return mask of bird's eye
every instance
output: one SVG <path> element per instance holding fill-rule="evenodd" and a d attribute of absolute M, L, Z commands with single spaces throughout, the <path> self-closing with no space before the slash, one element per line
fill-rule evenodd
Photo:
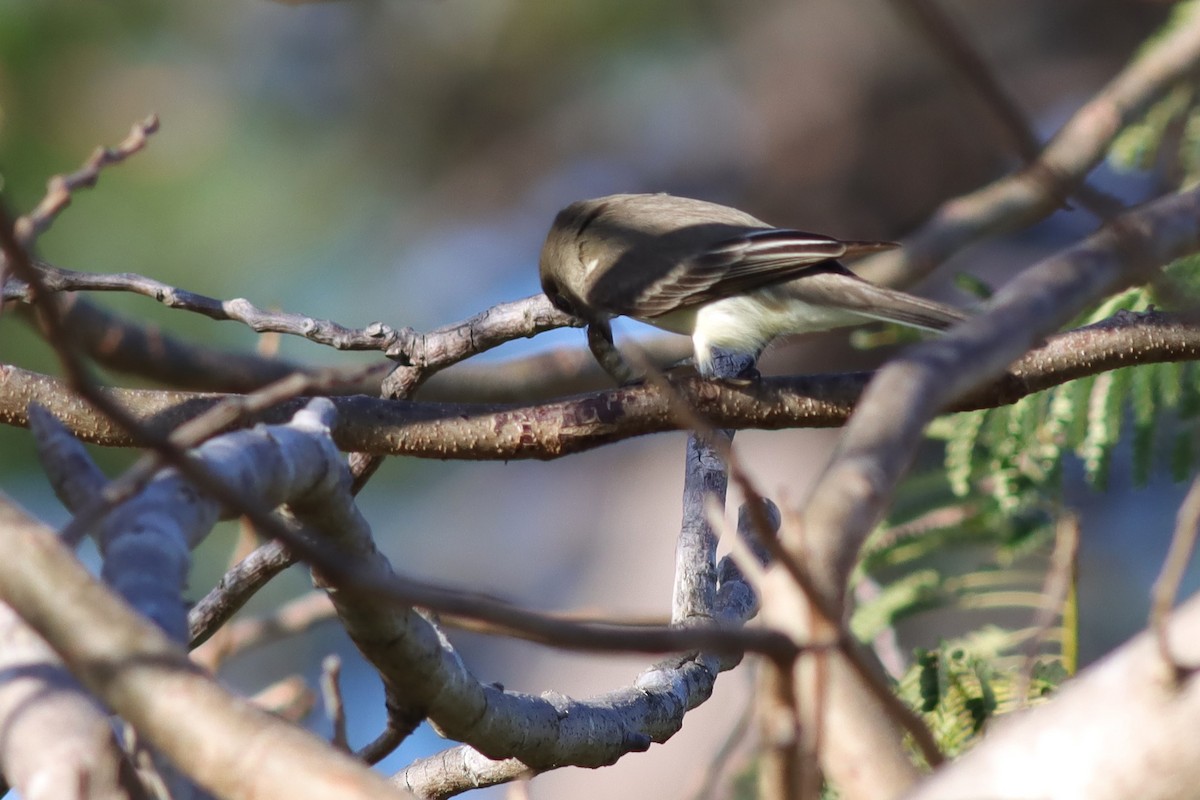
<path fill-rule="evenodd" d="M 568 314 L 575 316 L 579 316 L 573 304 L 561 290 L 557 283 L 552 280 L 548 280 L 543 283 L 543 291 L 554 306 L 558 309 Z"/>

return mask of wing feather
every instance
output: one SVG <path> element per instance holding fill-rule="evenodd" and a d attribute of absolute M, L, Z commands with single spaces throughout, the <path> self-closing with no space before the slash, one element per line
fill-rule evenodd
<path fill-rule="evenodd" d="M 627 300 L 628 308 L 621 312 L 637 317 L 650 318 L 793 279 L 838 258 L 889 249 L 897 245 L 881 242 L 845 242 L 826 236 L 788 229 L 764 229 L 717 242 L 702 252 L 679 261 L 656 280 L 649 282 Z"/>

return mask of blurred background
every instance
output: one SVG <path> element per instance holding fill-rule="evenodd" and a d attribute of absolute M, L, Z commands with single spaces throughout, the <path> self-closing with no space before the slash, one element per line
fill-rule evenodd
<path fill-rule="evenodd" d="M 97 189 L 81 194 L 40 243 L 42 257 L 60 266 L 96 272 L 136 271 L 186 289 L 362 326 L 374 321 L 425 329 L 458 320 L 496 303 L 537 292 L 536 256 L 554 212 L 572 200 L 618 192 L 667 191 L 739 206 L 770 222 L 854 238 L 896 238 L 920 224 L 937 205 L 1016 166 L 1011 144 L 990 113 L 888 0 L 728 3 L 713 0 L 397 0 L 291 6 L 259 0 L 215 0 L 204 4 L 27 2 L 0 0 L 0 167 L 5 197 L 20 211 L 35 205 L 49 176 L 74 169 L 96 145 L 120 142 L 133 122 L 154 111 L 163 125 L 145 153 L 103 175 Z M 406 574 L 496 594 L 535 608 L 643 617 L 668 613 L 684 437 L 669 435 L 625 443 L 554 463 L 460 464 L 391 459 L 361 497 L 382 548 Z M 964 0 L 946 3 L 1045 138 L 1110 78 L 1166 16 L 1169 4 L 1142 0 Z M 1083 658 L 1095 657 L 1140 627 L 1182 489 L 1161 478 L 1135 494 L 1118 468 L 1104 496 L 1071 481 L 1068 501 L 1083 513 Z M 739 713 L 751 683 L 744 668 L 723 678 L 712 701 L 692 714 L 675 740 L 600 771 L 564 770 L 536 780 L 534 796 L 598 797 L 655 784 L 655 796 L 684 797 Z M 458 634 L 475 674 L 517 690 L 593 695 L 631 682 L 646 659 L 585 657 Z M 274 646 L 233 663 L 224 678 L 248 693 L 297 668 L 313 679 L 325 652 L 343 654 L 352 745 L 361 746 L 381 729 L 384 711 L 378 682 L 331 626 L 328 635 Z M 995 284 L 1091 229 L 1087 215 L 1064 212 L 1026 232 L 975 248 L 946 265 L 920 292 L 965 305 L 950 279 L 967 270 Z M 740 434 L 738 443 L 764 490 L 797 501 L 825 462 L 835 431 Z M 26 432 L 0 427 L 0 488 L 53 524 L 67 518 L 42 479 Z M 862 369 L 887 353 L 851 349 L 844 334 L 801 339 L 771 348 L 765 372 Z M 143 298 L 110 296 L 99 301 L 178 334 L 231 348 L 254 349 L 257 337 L 241 326 L 168 311 Z M 11 314 L 0 318 L 0 360 L 55 372 L 48 350 Z M 198 553 L 192 596 L 201 596 L 225 567 L 235 535 L 227 528 Z M 583 343 L 582 332 L 565 329 L 498 349 L 489 361 Z M 360 357 L 285 338 L 280 353 L 308 363 L 347 363 Z M 1100 169 L 1095 183 L 1134 202 L 1150 189 L 1150 180 Z M 390 772 L 443 744 L 424 729 L 382 766 Z M 299 572 L 276 582 L 254 606 L 261 610 L 308 587 Z M 130 454 L 97 453 L 107 468 L 117 470 Z M 1103 592 L 1103 611 L 1086 611 Z M 619 335 L 644 335 L 630 324 Z"/>

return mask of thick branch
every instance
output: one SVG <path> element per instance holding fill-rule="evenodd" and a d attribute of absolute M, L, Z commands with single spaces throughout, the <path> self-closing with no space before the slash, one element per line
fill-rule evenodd
<path fill-rule="evenodd" d="M 314 574 L 327 589 L 347 632 L 380 673 L 392 698 L 404 697 L 403 718 L 428 717 L 448 735 L 500 757 L 519 756 L 526 764 L 543 768 L 563 764 L 602 765 L 671 735 L 681 725 L 683 713 L 708 697 L 717 673 L 735 662 L 744 645 L 761 644 L 777 655 L 798 649 L 770 633 L 736 630 L 754 606 L 742 593 L 724 593 L 735 600 L 714 611 L 717 627 L 680 629 L 647 626 L 587 625 L 522 612 L 495 601 L 420 585 L 400 578 L 377 548 L 349 490 L 351 477 L 327 438 L 334 411 L 328 400 L 315 400 L 290 426 L 257 429 L 212 439 L 192 457 L 204 459 L 217 475 L 233 465 L 241 476 L 254 476 L 248 488 L 272 506 L 286 500 L 307 531 L 321 531 L 321 544 L 307 545 L 330 556 L 314 562 Z M 623 642 L 663 652 L 691 650 L 698 645 L 723 656 L 703 655 L 665 662 L 644 673 L 636 685 L 586 703 L 558 697 L 532 697 L 479 683 L 431 621 L 414 604 L 508 626 L 523 625 L 525 634 L 540 631 L 543 641 L 592 647 Z M 177 595 L 180 570 L 163 568 L 207 531 L 221 510 L 216 502 L 193 490 L 183 490 L 180 477 L 168 470 L 104 521 L 122 533 L 179 529 L 179 537 L 156 535 L 122 549 L 155 547 L 153 552 L 133 563 L 142 567 L 136 597 L 149 597 L 147 575 L 161 572 L 167 601 L 155 603 L 152 612 L 166 630 L 176 633 L 180 625 L 168 610 L 182 611 Z M 388 589 L 391 599 L 409 601 L 380 606 L 378 592 Z M 118 546 L 116 537 L 106 547 L 106 573 Z M 157 522 L 136 521 L 152 502 Z M 284 453 L 304 455 L 289 466 Z M 38 426 L 44 430 L 49 424 L 38 415 Z"/>
<path fill-rule="evenodd" d="M 532 406 L 477 406 L 380 400 L 361 396 L 332 398 L 339 411 L 335 440 L 342 449 L 388 455 L 480 460 L 551 459 L 637 436 L 681 428 L 668 397 L 652 385 L 621 388 Z M 966 410 L 1007 405 L 1027 395 L 1081 377 L 1136 364 L 1200 359 L 1200 327 L 1177 315 L 1150 313 L 1125 316 L 1059 335 L 1014 363 L 1008 374 L 971 392 L 948 410 Z M 697 379 L 680 381 L 676 387 L 699 414 L 719 427 L 773 429 L 840 426 L 848 418 L 872 373 L 849 373 L 765 379 L 754 385 L 733 386 Z M 46 407 L 76 435 L 87 441 L 110 446 L 134 446 L 132 436 L 77 400 L 57 380 L 14 367 L 0 366 L 0 423 L 27 425 L 26 404 L 34 401 Z M 164 434 L 219 402 L 222 395 L 146 390 L 106 390 L 153 431 Z M 305 400 L 297 399 L 244 422 L 281 422 L 301 407 Z"/>
<path fill-rule="evenodd" d="M 5 499 L 0 497 L 0 529 L 4 529 L 6 557 L 0 560 L 0 596 L 58 652 L 79 680 L 198 783 L 222 798 L 288 796 L 292 800 L 409 797 L 354 759 L 336 751 L 314 736 L 234 697 L 191 665 L 183 649 L 138 615 L 88 573 L 56 539 L 53 532 L 33 520 Z"/>
<path fill-rule="evenodd" d="M 106 712 L 75 680 L 49 646 L 6 605 L 0 604 L 0 766 L 15 790 L 29 800 L 56 800 L 61 797 L 82 800 L 126 800 L 145 796 L 130 763 L 116 741 Z"/>
<path fill-rule="evenodd" d="M 634 685 L 579 702 L 550 692 L 534 699 L 535 705 L 527 711 L 525 752 L 521 758 L 490 758 L 474 746 L 461 745 L 413 763 L 394 778 L 422 798 L 444 798 L 472 789 L 504 783 L 534 772 L 569 765 L 602 766 L 629 752 L 646 749 L 651 742 L 663 742 L 679 730 L 685 713 L 709 697 L 718 672 L 735 666 L 737 660 L 722 660 L 706 654 L 666 660 L 644 671 Z M 757 607 L 754 592 L 749 590 L 739 574 L 723 562 L 722 574 L 727 577 L 718 589 L 715 618 L 725 624 L 739 624 L 752 616 Z M 478 728 L 495 726 L 496 711 L 489 705 L 486 717 L 479 719 Z"/>
<path fill-rule="evenodd" d="M 883 512 L 892 492 L 908 464 L 927 422 L 969 391 L 977 399 L 982 386 L 996 380 L 1019 355 L 1054 328 L 1121 285 L 1139 277 L 1151 266 L 1160 265 L 1200 248 L 1200 188 L 1155 202 L 1124 216 L 1080 244 L 1023 272 L 994 297 L 989 313 L 972 319 L 939 340 L 922 343 L 883 368 L 871 383 L 845 433 L 834 460 L 818 482 L 804 511 L 804 526 L 785 542 L 793 558 L 803 558 L 829 602 L 840 603 L 846 580 L 862 543 Z M 1023 358 L 1016 367 L 1028 380 L 1041 369 L 1058 367 L 1055 374 L 1072 377 L 1108 356 L 1095 348 L 1122 320 L 1073 333 L 1086 356 L 1064 350 L 1061 336 L 1036 355 Z M 1187 348 L 1194 358 L 1195 340 Z"/>

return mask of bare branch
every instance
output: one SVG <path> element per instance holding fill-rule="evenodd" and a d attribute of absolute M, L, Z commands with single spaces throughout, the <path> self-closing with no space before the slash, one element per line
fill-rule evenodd
<path fill-rule="evenodd" d="M 679 729 L 685 712 L 708 697 L 720 667 L 711 657 L 699 656 L 665 661 L 645 671 L 633 686 L 579 702 L 554 694 L 542 695 L 537 706 L 523 710 L 529 727 L 524 736 L 536 736 L 537 750 L 519 758 L 490 758 L 472 746 L 462 745 L 410 764 L 395 780 L 419 796 L 443 798 L 468 790 L 508 782 L 530 773 L 568 765 L 600 767 L 629 752 L 647 749 L 651 742 L 663 742 Z M 549 717 L 537 707 L 548 703 L 553 715 Z M 489 715 L 496 714 L 491 703 L 486 707 Z"/>
<path fill-rule="evenodd" d="M 38 260 L 36 267 L 47 290 L 55 292 L 87 291 L 132 293 L 150 298 L 168 307 L 193 312 L 217 321 L 238 321 L 258 333 L 273 332 L 300 336 L 316 343 L 342 350 L 383 351 L 394 345 L 400 334 L 382 323 L 374 323 L 362 329 L 349 328 L 338 323 L 294 313 L 269 311 L 259 308 L 243 298 L 221 300 L 175 287 L 152 278 L 133 273 L 103 274 L 80 272 L 59 268 Z M 27 282 L 14 280 L 6 287 L 3 299 L 30 302 L 35 293 Z"/>
<path fill-rule="evenodd" d="M 340 413 L 334 439 L 345 450 L 423 457 L 495 460 L 552 459 L 641 435 L 679 429 L 679 422 L 662 391 L 646 385 L 613 389 L 587 396 L 529 406 L 482 406 L 390 401 L 363 397 L 332 397 Z M 1121 317 L 1054 337 L 1013 364 L 1007 375 L 955 402 L 950 411 L 1006 406 L 1027 395 L 1076 379 L 1121 367 L 1200 358 L 1200 326 L 1181 316 L 1155 312 Z M 753 385 L 733 387 L 695 378 L 674 383 L 694 409 L 716 427 L 767 429 L 840 426 L 848 417 L 873 373 L 846 373 L 766 379 Z M 88 408 L 72 401 L 61 382 L 11 366 L 0 365 L 0 423 L 27 425 L 26 404 L 31 401 L 44 405 L 80 439 L 109 446 L 134 446 L 132 435 Z M 221 400 L 220 395 L 148 390 L 103 390 L 135 415 L 148 431 L 164 435 Z M 300 407 L 304 400 L 298 399 L 245 421 L 279 423 Z"/>
<path fill-rule="evenodd" d="M 221 663 L 250 649 L 272 643 L 286 637 L 304 633 L 321 624 L 336 619 L 333 606 L 323 591 L 312 591 L 288 602 L 268 614 L 241 620 L 222 630 L 222 635 L 193 650 L 192 655 L 193 660 L 214 672 Z"/>
<path fill-rule="evenodd" d="M 343 752 L 350 752 L 348 743 L 346 713 L 340 685 L 341 661 L 338 656 L 330 654 L 322 662 L 320 684 L 326 714 L 331 723 L 333 731 L 330 743 L 337 749 Z"/>
<path fill-rule="evenodd" d="M 273 540 L 258 548 L 227 571 L 217 585 L 203 598 L 192 607 L 188 615 L 191 648 L 199 647 L 259 590 L 276 575 L 297 562 L 295 557 L 281 541 Z"/>
<path fill-rule="evenodd" d="M 64 294 L 62 298 L 63 321 L 66 333 L 75 349 L 97 363 L 113 371 L 145 377 L 170 387 L 196 391 L 251 392 L 294 373 L 315 370 L 302 364 L 263 354 L 221 349 L 185 340 L 151 325 L 126 318 L 99 305 L 78 294 Z M 378 393 L 377 382 L 344 389 L 341 393 Z M 21 308 L 22 316 L 30 316 L 27 306 Z"/>
<path fill-rule="evenodd" d="M 315 343 L 346 351 L 378 351 L 419 372 L 423 376 L 516 338 L 527 338 L 547 330 L 581 323 L 554 308 L 542 294 L 497 305 L 468 319 L 421 334 L 409 328 L 397 329 L 377 322 L 358 329 L 296 313 L 264 310 L 243 298 L 222 300 L 172 286 L 159 280 L 134 273 L 101 274 L 72 271 L 37 260 L 36 267 L 46 292 L 126 292 L 150 298 L 168 307 L 193 312 L 218 321 L 238 321 L 258 333 L 271 332 L 302 337 Z M 5 286 L 3 300 L 33 301 L 37 293 L 24 275 Z"/>
<path fill-rule="evenodd" d="M 400 746 L 410 733 L 415 724 L 410 728 L 399 727 L 394 724 L 396 715 L 389 712 L 387 724 L 384 731 L 373 740 L 357 752 L 356 756 L 368 764 L 374 765 L 381 761 L 393 752 Z"/>
<path fill-rule="evenodd" d="M 76 798 L 83 800 L 116 800 L 120 798 L 141 798 L 145 795 L 128 759 L 117 744 L 106 711 L 90 697 L 68 671 L 53 650 L 6 605 L 0 604 L 0 725 L 0 770 L 22 797 L 37 800 Z"/>
<path fill-rule="evenodd" d="M 1042 147 L 1031 123 L 971 41 L 934 0 L 893 0 L 893 5 L 912 21 L 932 46 L 951 64 L 1002 124 L 1020 157 L 1028 163 L 1036 163 L 1041 156 Z M 1046 190 L 1052 194 L 1069 192 L 1102 220 L 1124 209 L 1119 201 L 1080 180 L 1076 187 L 1052 175 L 1045 175 L 1052 183 Z"/>
<path fill-rule="evenodd" d="M 649 381 L 665 392 L 674 405 L 681 424 L 691 428 L 685 451 L 681 525 L 677 539 L 672 604 L 672 623 L 685 624 L 690 621 L 710 619 L 714 613 L 717 587 L 716 569 L 717 529 L 709 522 L 710 510 L 716 509 L 723 517 L 728 485 L 728 473 L 722 456 L 731 449 L 735 431 L 712 429 L 703 419 L 698 419 L 662 374 L 656 371 L 639 350 L 636 361 L 638 369 L 648 376 Z M 718 352 L 714 360 L 714 378 L 731 380 L 754 366 L 754 357 L 743 354 Z"/>
<path fill-rule="evenodd" d="M 1194 7 L 1176 19 L 1115 78 L 1076 112 L 1054 137 L 1034 163 L 1016 173 L 942 205 L 921 229 L 903 240 L 903 248 L 880 254 L 856 263 L 856 270 L 877 282 L 899 286 L 914 283 L 956 253 L 983 238 L 1028 224 L 1056 210 L 1084 177 L 1104 158 L 1112 141 L 1123 128 L 1140 116 L 1156 99 L 1179 82 L 1192 76 L 1200 64 L 1200 7 Z"/>
<path fill-rule="evenodd" d="M 804 511 L 803 540 L 798 535 L 785 540 L 789 553 L 808 564 L 824 598 L 840 607 L 849 572 L 866 537 L 880 517 L 929 420 L 971 390 L 992 381 L 1042 337 L 1111 290 L 1142 276 L 1149 267 L 1160 265 L 1200 248 L 1200 190 L 1192 190 L 1148 205 L 1122 217 L 1084 242 L 1023 272 L 994 297 L 988 313 L 972 319 L 940 339 L 919 344 L 883 368 L 869 386 L 847 428 L 833 462 L 819 480 Z"/>
<path fill-rule="evenodd" d="M 176 389 L 247 394 L 294 373 L 314 372 L 319 370 L 294 361 L 247 352 L 219 349 L 182 339 L 151 325 L 147 325 L 108 310 L 73 292 L 62 297 L 64 327 L 76 349 L 104 367 L 122 373 L 142 376 Z M 419 397 L 436 401 L 498 403 L 526 402 L 602 389 L 612 384 L 587 350 L 561 349 L 497 363 L 480 364 L 460 363 L 449 370 L 438 373 L 420 387 Z M 653 363 L 661 367 L 681 361 L 690 354 L 690 343 L 682 337 L 662 336 L 642 345 Z M 330 393 L 379 395 L 380 380 L 365 380 L 360 386 L 330 387 Z M 21 307 L 24 316 L 31 316 L 28 306 Z M 13 283 L 23 290 L 24 284 Z"/>
<path fill-rule="evenodd" d="M 73 673 L 91 690 L 201 786 L 224 798 L 285 795 L 296 800 L 409 797 L 353 758 L 333 750 L 315 736 L 235 698 L 192 665 L 181 647 L 139 616 L 85 571 L 49 530 L 0 497 L 0 526 L 5 532 L 6 559 L 0 559 L 0 596 L 62 656 Z"/>
<path fill-rule="evenodd" d="M 103 575 L 124 597 L 180 641 L 187 641 L 187 624 L 181 595 L 190 564 L 190 551 L 207 535 L 218 518 L 236 513 L 207 495 L 197 492 L 187 479 L 172 470 L 160 473 L 133 499 L 96 520 L 95 536 L 104 557 Z M 327 418 L 334 412 L 318 399 L 287 426 L 232 433 L 197 448 L 190 457 L 195 464 L 220 480 L 241 482 L 241 492 L 269 508 L 313 494 L 328 478 L 331 462 L 339 464 L 338 455 L 325 438 Z M 321 459 L 322 442 L 327 451 Z"/>
<path fill-rule="evenodd" d="M 45 409 L 36 403 L 30 403 L 28 408 L 29 426 L 34 437 L 40 462 L 54 491 L 66 507 L 72 508 L 86 503 L 103 491 L 108 481 L 79 441 Z M 74 547 L 80 543 L 86 531 L 78 528 L 72 531 L 64 531 L 60 536 L 67 545 Z"/>
<path fill-rule="evenodd" d="M 1198 662 L 1186 663 L 1175 657 L 1168 634 L 1171 610 L 1187 567 L 1194 551 L 1197 536 L 1200 531 L 1200 476 L 1193 482 L 1179 510 L 1170 546 L 1159 575 L 1152 588 L 1152 602 L 1149 624 L 1164 667 L 1173 681 L 1179 682 L 1196 670 Z"/>
<path fill-rule="evenodd" d="M 74 190 L 95 186 L 103 169 L 120 163 L 129 157 L 139 152 L 147 145 L 149 136 L 158 131 L 159 123 L 157 115 L 152 115 L 133 126 L 128 136 L 114 148 L 98 147 L 82 167 L 73 173 L 55 176 L 48 181 L 46 194 L 34 210 L 19 221 L 15 233 L 25 247 L 29 247 L 40 234 L 46 231 L 57 217 L 70 204 Z M 28 278 L 18 273 L 18 277 Z"/>

